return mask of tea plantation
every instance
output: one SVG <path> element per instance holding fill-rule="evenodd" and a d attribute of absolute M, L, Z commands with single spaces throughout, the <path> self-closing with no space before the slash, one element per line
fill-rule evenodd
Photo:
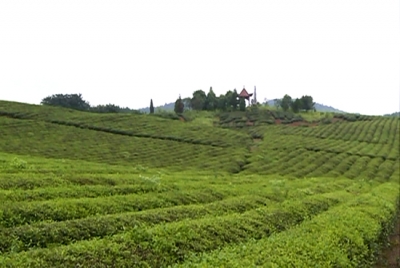
<path fill-rule="evenodd" d="M 308 122 L 298 116 L 266 111 L 250 111 L 241 113 L 201 115 L 193 120 L 174 120 L 153 115 L 121 114 L 98 114 L 51 107 L 0 101 L 0 267 L 374 267 L 398 221 L 400 202 L 400 117 L 332 115 Z"/>

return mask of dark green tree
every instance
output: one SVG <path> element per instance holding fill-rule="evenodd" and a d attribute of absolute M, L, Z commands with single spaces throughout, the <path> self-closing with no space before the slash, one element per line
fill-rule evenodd
<path fill-rule="evenodd" d="M 211 86 L 210 89 L 206 97 L 205 108 L 206 110 L 211 111 L 216 110 L 218 104 L 216 95 L 215 94 Z"/>
<path fill-rule="evenodd" d="M 150 114 L 154 114 L 154 108 L 153 101 L 151 98 L 150 107 Z"/>
<path fill-rule="evenodd" d="M 101 113 L 118 113 L 122 111 L 122 108 L 116 105 L 112 104 L 108 104 L 106 105 L 98 105 L 90 108 L 91 113 L 92 112 Z"/>
<path fill-rule="evenodd" d="M 315 102 L 313 102 L 313 100 L 312 96 L 311 96 L 306 95 L 301 97 L 302 106 L 302 110 L 305 110 L 307 112 L 311 110 L 314 110 Z"/>
<path fill-rule="evenodd" d="M 233 95 L 233 91 L 230 90 L 226 92 L 225 96 L 226 110 L 231 111 L 233 109 L 232 104 Z"/>
<path fill-rule="evenodd" d="M 238 94 L 236 90 L 235 88 L 231 96 L 230 103 L 231 106 L 233 110 L 237 110 L 238 104 L 239 106 L 239 101 Z"/>
<path fill-rule="evenodd" d="M 296 98 L 293 102 L 292 100 L 291 106 L 291 110 L 295 113 L 298 113 L 302 107 L 302 103 L 300 99 Z"/>
<path fill-rule="evenodd" d="M 221 111 L 226 111 L 227 109 L 227 99 L 225 95 L 221 94 L 217 99 L 217 109 Z"/>
<path fill-rule="evenodd" d="M 83 100 L 82 95 L 80 94 L 54 94 L 56 95 L 49 96 L 43 99 L 42 98 L 41 104 L 44 105 L 58 106 L 66 108 L 74 109 L 78 110 L 87 111 L 90 109 L 90 105 L 87 101 Z"/>
<path fill-rule="evenodd" d="M 183 99 L 184 106 L 185 108 L 190 110 L 191 108 L 192 110 L 191 103 L 191 98 L 189 97 Z"/>
<path fill-rule="evenodd" d="M 191 106 L 193 110 L 203 110 L 205 109 L 206 99 L 206 95 L 204 91 L 202 90 L 198 90 L 193 93 L 193 96 L 191 100 Z"/>
<path fill-rule="evenodd" d="M 290 96 L 287 94 L 286 93 L 282 99 L 281 104 L 281 106 L 284 111 L 288 111 L 291 106 L 292 100 L 291 96 Z"/>
<path fill-rule="evenodd" d="M 184 109 L 184 104 L 181 98 L 181 96 L 178 96 L 180 97 L 176 100 L 174 108 L 175 113 L 179 114 L 183 113 Z"/>
<path fill-rule="evenodd" d="M 245 100 L 244 98 L 240 98 L 239 103 L 239 110 L 241 111 L 245 111 L 246 109 L 246 105 Z"/>

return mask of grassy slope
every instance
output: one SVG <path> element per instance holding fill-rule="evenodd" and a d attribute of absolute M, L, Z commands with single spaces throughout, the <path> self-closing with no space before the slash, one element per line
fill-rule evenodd
<path fill-rule="evenodd" d="M 342 253 L 301 261 L 299 253 L 293 252 L 292 259 L 285 259 L 274 250 L 274 245 L 281 247 L 292 234 L 307 233 L 311 226 L 326 226 L 326 221 L 334 221 L 334 213 L 348 212 L 348 207 L 359 194 L 388 195 L 387 185 L 397 187 L 399 175 L 399 118 L 367 117 L 351 117 L 351 121 L 330 119 L 330 124 L 298 127 L 294 125 L 264 124 L 262 120 L 277 119 L 261 112 L 222 115 L 219 121 L 209 113 L 191 114 L 193 121 L 185 122 L 144 115 L 95 114 L 50 107 L 45 107 L 0 101 L 0 212 L 0 267 L 73 267 L 77 265 L 100 267 L 115 265 L 119 267 L 145 266 L 159 267 L 180 262 L 186 267 L 201 263 L 212 265 L 232 265 L 231 259 L 242 259 L 242 265 L 254 265 L 252 254 L 239 252 L 240 242 L 255 250 L 265 249 L 275 253 L 274 257 L 264 262 L 305 264 L 311 261 L 323 263 L 331 258 L 343 261 Z M 381 221 L 375 226 L 387 226 L 396 211 L 388 209 L 386 214 L 374 216 Z M 375 252 L 359 250 L 352 261 Z M 383 204 L 371 201 L 370 207 L 379 210 Z M 397 193 L 391 193 L 394 199 L 389 198 L 385 206 L 393 205 Z M 295 241 L 313 241 L 312 234 Z M 332 237 L 326 236 L 320 243 L 328 243 Z M 188 257 L 203 252 L 205 257 Z M 276 234 L 272 242 L 267 239 L 272 234 Z M 226 248 L 221 254 L 215 247 Z"/>

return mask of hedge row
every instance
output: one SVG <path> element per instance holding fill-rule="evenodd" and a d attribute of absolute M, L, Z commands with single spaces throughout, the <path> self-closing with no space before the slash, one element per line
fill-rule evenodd
<path fill-rule="evenodd" d="M 176 189 L 167 192 L 154 194 L 154 193 L 126 195 L 121 195 L 106 197 L 90 198 L 68 199 L 60 199 L 30 202 L 26 201 L 22 202 L 3 202 L 0 206 L 0 226 L 6 227 L 10 227 L 42 221 L 50 220 L 55 221 L 62 221 L 83 218 L 95 215 L 103 215 L 127 212 L 140 211 L 149 209 L 171 207 L 171 206 L 193 204 L 214 202 L 229 197 L 242 195 L 251 193 L 268 196 L 277 199 L 281 199 L 286 198 L 279 193 L 276 193 L 266 185 L 263 187 L 256 183 L 255 184 L 241 185 L 237 186 L 233 185 L 204 185 L 188 190 Z"/>
<path fill-rule="evenodd" d="M 399 209 L 399 183 L 385 183 L 368 193 L 362 195 L 344 204 L 319 215 L 310 221 L 305 222 L 301 225 L 286 232 L 274 235 L 270 238 L 226 248 L 212 253 L 195 256 L 178 267 L 253 267 L 261 265 L 267 267 L 372 267 L 376 259 L 375 255 L 387 240 Z"/>
<path fill-rule="evenodd" d="M 59 179 L 53 178 L 17 178 L 14 180 L 8 179 L 9 183 L 3 184 L 0 178 L 0 201 L 11 201 L 15 202 L 28 201 L 41 201 L 59 198 L 92 198 L 106 196 L 137 194 L 141 194 L 153 192 L 160 193 L 175 190 L 182 190 L 182 191 L 199 189 L 207 185 L 212 185 L 212 187 L 226 187 L 226 184 L 233 185 L 239 185 L 244 184 L 248 187 L 257 183 L 265 182 L 266 178 L 259 177 L 250 179 L 243 178 L 240 180 L 230 178 L 229 183 L 225 177 L 212 177 L 214 178 L 201 177 L 201 181 L 186 178 L 166 177 L 161 178 L 157 175 L 148 177 L 139 175 L 133 178 L 126 173 L 126 178 L 94 177 L 74 177 Z M 2 187 L 13 190 L 1 190 Z M 32 190 L 23 190 L 32 188 Z"/>
<path fill-rule="evenodd" d="M 0 150 L 14 154 L 29 155 L 53 158 L 59 158 L 89 161 L 103 163 L 123 165 L 140 164 L 155 168 L 165 168 L 183 171 L 188 169 L 206 169 L 222 171 L 236 170 L 240 165 L 235 159 L 245 160 L 245 155 L 248 151 L 244 146 L 224 148 L 163 140 L 138 138 L 119 135 L 113 135 L 108 133 L 75 128 L 36 121 L 31 125 L 23 125 L 24 121 L 15 128 L 0 128 L 0 135 L 5 138 L 0 140 Z M 42 142 L 46 137 L 46 143 Z M 250 136 L 247 141 L 251 142 Z"/>
<path fill-rule="evenodd" d="M 59 198 L 92 198 L 106 196 L 126 195 L 133 194 L 138 194 L 154 192 L 160 193 L 161 192 L 165 192 L 171 190 L 172 186 L 168 187 L 155 183 L 146 183 L 148 184 L 130 185 L 118 185 L 113 187 L 100 185 L 92 186 L 72 186 L 53 188 L 41 188 L 29 191 L 25 190 L 3 191 L 5 190 L 0 190 L 0 202 L 11 201 L 15 202 L 28 201 L 41 201 Z"/>
<path fill-rule="evenodd" d="M 308 180 L 301 184 L 297 181 L 291 183 L 291 192 L 279 192 L 280 185 L 273 182 L 270 183 L 270 189 L 266 190 L 259 196 L 255 194 L 231 198 L 207 204 L 182 206 L 173 207 L 148 210 L 140 212 L 136 212 L 99 216 L 95 216 L 81 219 L 58 222 L 42 222 L 30 225 L 25 225 L 12 228 L 7 228 L 0 231 L 0 251 L 6 252 L 12 250 L 13 252 L 25 250 L 34 247 L 46 247 L 51 244 L 68 244 L 74 241 L 89 239 L 96 237 L 102 237 L 126 231 L 142 224 L 150 225 L 181 220 L 188 218 L 194 219 L 206 216 L 216 216 L 234 212 L 242 212 L 256 207 L 283 201 L 283 199 L 288 200 L 294 200 L 318 193 L 324 193 L 337 190 L 353 184 L 350 180 L 330 182 L 328 181 L 324 184 L 318 184 L 313 180 Z M 290 189 L 286 185 L 285 189 Z"/>
<path fill-rule="evenodd" d="M 143 227 L 162 223 L 178 221 L 188 218 L 194 219 L 206 216 L 217 216 L 235 212 L 241 213 L 248 210 L 274 203 L 267 198 L 253 195 L 249 196 L 245 196 L 235 197 L 207 204 L 179 206 L 148 210 L 144 211 L 101 216 L 95 216 L 81 219 L 59 222 L 46 222 L 4 229 L 0 231 L 0 252 L 18 252 L 38 247 L 43 248 L 56 245 L 67 244 L 78 241 L 104 237 L 131 230 L 140 226 Z"/>
<path fill-rule="evenodd" d="M 57 221 L 62 221 L 82 218 L 95 215 L 102 215 L 129 212 L 187 204 L 206 203 L 221 200 L 229 196 L 234 196 L 243 191 L 237 190 L 214 190 L 211 188 L 204 188 L 200 190 L 184 191 L 174 191 L 156 194 L 152 193 L 140 195 L 133 195 L 117 196 L 94 198 L 68 199 L 61 199 L 39 202 L 8 202 L 1 204 L 0 211 L 0 226 L 6 227 L 10 227 L 42 221 L 48 220 Z"/>
<path fill-rule="evenodd" d="M 137 228 L 132 231 L 106 239 L 86 241 L 80 242 L 66 246 L 44 249 L 33 250 L 17 254 L 4 255 L 0 260 L 0 266 L 5 267 L 165 267 L 174 263 L 184 261 L 190 254 L 218 249 L 231 243 L 238 243 L 270 236 L 273 232 L 281 232 L 338 204 L 352 198 L 352 194 L 343 191 L 313 196 L 300 201 L 290 201 L 277 205 L 249 211 L 242 214 L 235 214 L 219 217 L 209 217 L 198 220 L 186 220 L 181 222 L 159 225 L 152 228 Z"/>
<path fill-rule="evenodd" d="M 104 174 L 102 170 L 92 169 L 90 174 L 80 174 L 76 171 L 78 167 L 72 167 L 63 169 L 63 174 L 56 175 L 52 172 L 48 174 L 40 167 L 40 173 L 36 173 L 36 170 L 22 170 L 24 173 L 16 174 L 2 174 L 0 171 L 0 189 L 16 191 L 21 190 L 37 190 L 41 191 L 42 188 L 88 186 L 109 186 L 107 187 L 126 185 L 133 185 L 138 186 L 151 184 L 152 178 L 160 177 L 160 183 L 191 185 L 194 183 L 205 184 L 211 183 L 214 184 L 245 184 L 259 182 L 266 182 L 267 178 L 259 176 L 239 177 L 226 176 L 224 173 L 218 174 L 218 172 L 212 174 L 213 176 L 199 174 L 200 172 L 185 174 L 176 174 L 170 175 L 157 172 L 146 168 L 142 166 L 137 166 L 136 170 L 132 169 L 121 170 L 118 174 Z M 111 168 L 114 166 L 105 166 Z M 136 174 L 133 172 L 140 173 L 142 174 Z"/>

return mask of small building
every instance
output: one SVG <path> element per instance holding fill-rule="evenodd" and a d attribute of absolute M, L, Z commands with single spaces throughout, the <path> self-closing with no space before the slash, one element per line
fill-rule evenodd
<path fill-rule="evenodd" d="M 244 87 L 238 96 L 239 98 L 243 98 L 249 102 L 250 105 L 250 97 L 254 96 L 253 95 L 253 93 L 248 93 L 246 89 Z"/>

